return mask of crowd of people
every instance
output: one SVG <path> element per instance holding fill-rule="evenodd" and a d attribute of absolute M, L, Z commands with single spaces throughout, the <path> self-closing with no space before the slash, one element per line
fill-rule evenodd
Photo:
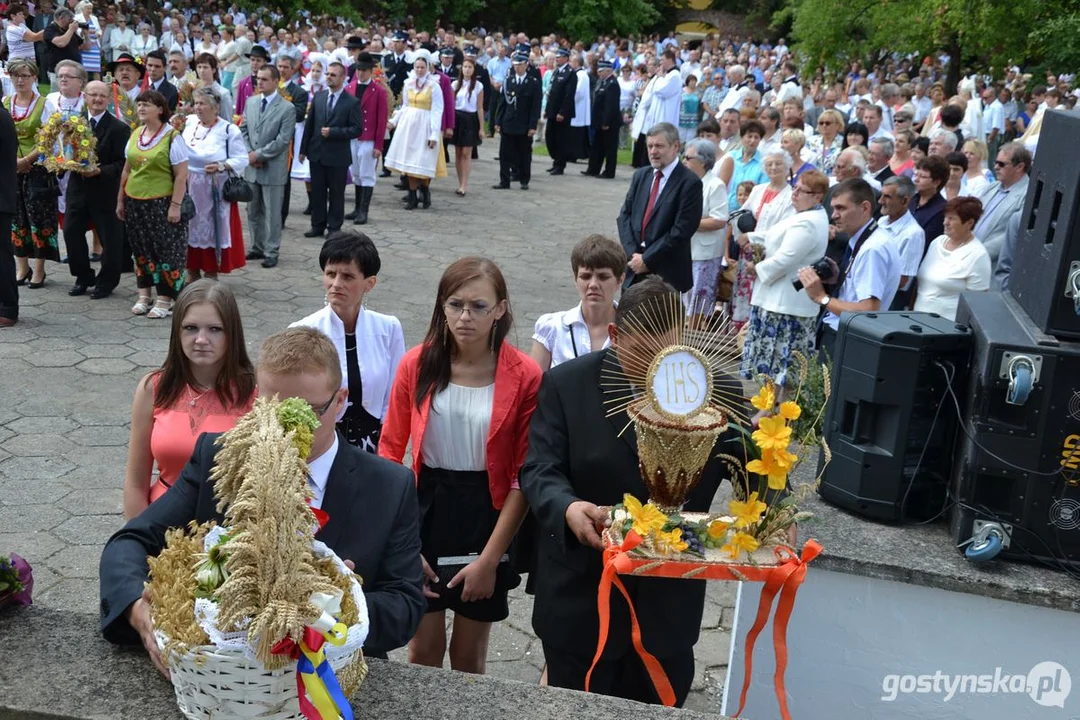
<path fill-rule="evenodd" d="M 259 395 L 300 396 L 322 421 L 310 455 L 312 504 L 355 524 L 321 536 L 364 576 L 372 628 L 364 653 L 376 658 L 407 644 L 412 662 L 483 673 L 491 625 L 508 615 L 507 594 L 527 571 L 551 685 L 582 689 L 599 630 L 595 598 L 605 509 L 628 492 L 644 497 L 632 446 L 618 437 L 627 419 L 607 418 L 598 378 L 604 359 L 641 344 L 642 315 L 658 297 L 681 292 L 689 325 L 701 328 L 720 312 L 743 334 L 743 378 L 773 377 L 781 403 L 796 353 L 828 355 L 844 313 L 909 308 L 954 317 L 961 292 L 1007 289 L 1027 182 L 1046 110 L 1076 104 L 1071 76 L 1049 77 L 1039 85 L 1013 67 L 997 77 L 966 76 L 952 98 L 944 90 L 947 56 L 893 57 L 871 68 L 854 63 L 838 76 L 799 65 L 786 45 L 730 38 L 600 37 L 590 44 L 515 32 L 424 30 L 375 22 L 353 29 L 343 19 L 220 6 L 165 7 L 156 15 L 126 0 L 102 7 L 73 0 L 56 9 L 46 0 L 36 7 L 7 6 L 4 108 L 0 120 L 0 224 L 11 223 L 10 243 L 0 239 L 0 328 L 18 321 L 18 290 L 45 286 L 47 263 L 61 261 L 61 231 L 75 296 L 108 297 L 133 270 L 136 315 L 173 320 L 164 366 L 142 379 L 135 392 L 124 496 L 125 526 L 107 543 L 101 581 L 103 632 L 114 642 L 141 642 L 163 670 L 143 589 L 147 555 L 161 551 L 164 529 L 217 517 L 208 478 L 215 434 L 228 430 Z M 471 163 L 483 141 L 498 136 L 498 190 L 530 188 L 534 148 L 545 147 L 553 179 L 581 160 L 585 177 L 615 179 L 621 149 L 635 168 L 617 218 L 617 240 L 585 229 L 569 260 L 580 304 L 539 317 L 528 354 L 506 342 L 514 319 L 507 280 L 492 259 L 464 257 L 443 271 L 426 336 L 409 351 L 398 319 L 365 308 L 382 266 L 372 239 L 345 226 L 367 224 L 378 179 L 398 174 L 404 212 L 432 207 L 431 182 L 447 176 L 452 153 L 459 197 L 470 193 Z M 327 305 L 266 339 L 256 365 L 248 358 L 238 304 L 221 277 L 252 261 L 276 267 L 294 181 L 305 184 L 309 238 L 323 238 L 319 259 Z M 634 587 L 642 638 L 668 672 L 681 704 L 689 690 L 704 584 L 646 579 Z M 593 690 L 651 702 L 658 700 L 621 624 L 613 624 L 609 650 L 592 675 Z M 57 174 L 40 164 L 39 132 L 53 119 L 83 118 L 96 139 L 94 163 Z M 706 510 L 726 471 L 713 462 L 687 507 Z M 238 203 L 247 203 L 247 242 Z M 411 472 L 401 468 L 411 445 Z M 455 613 L 448 637 L 445 610 Z"/>

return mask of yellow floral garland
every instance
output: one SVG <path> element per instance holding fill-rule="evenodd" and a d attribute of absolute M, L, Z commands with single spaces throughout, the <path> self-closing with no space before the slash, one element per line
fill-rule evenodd
<path fill-rule="evenodd" d="M 96 139 L 86 118 L 79 115 L 70 115 L 65 118 L 59 113 L 55 113 L 43 124 L 36 137 L 36 146 L 39 156 L 38 162 L 51 172 L 73 171 L 83 173 L 96 169 Z M 72 158 L 66 157 L 59 141 L 61 137 L 65 140 L 65 145 L 70 145 L 72 149 Z"/>

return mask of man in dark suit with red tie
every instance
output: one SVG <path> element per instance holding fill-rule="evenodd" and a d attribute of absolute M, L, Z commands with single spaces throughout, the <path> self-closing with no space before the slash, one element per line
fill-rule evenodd
<path fill-rule="evenodd" d="M 362 128 L 358 137 L 352 141 L 353 160 L 352 171 L 356 197 L 354 211 L 344 217 L 357 225 L 367 224 L 370 205 L 376 183 L 376 168 L 383 151 L 383 145 L 389 113 L 388 93 L 386 87 L 373 79 L 372 73 L 376 60 L 369 52 L 360 52 L 353 66 L 354 74 L 346 90 L 360 101 Z"/>
<path fill-rule="evenodd" d="M 344 197 L 348 169 L 352 162 L 352 140 L 361 134 L 362 122 L 360 103 L 344 89 L 346 70 L 341 63 L 331 62 L 326 73 L 328 89 L 316 93 L 306 119 L 300 154 L 301 163 L 306 158 L 310 160 L 312 195 L 311 229 L 304 233 L 304 237 L 320 237 L 328 230 L 332 232 L 340 230 L 344 220 Z"/>
<path fill-rule="evenodd" d="M 695 174 L 683 167 L 679 161 L 680 142 L 677 128 L 670 123 L 662 122 L 653 126 L 647 133 L 647 147 L 650 166 L 638 169 L 633 177 L 617 222 L 620 240 L 629 259 L 624 288 L 651 274 L 657 275 L 682 293 L 692 288 L 691 237 L 697 230 L 702 217 L 702 184 Z"/>
<path fill-rule="evenodd" d="M 66 194 L 65 237 L 73 240 L 84 238 L 91 220 L 100 235 L 103 250 L 100 269 L 96 277 L 90 264 L 86 242 L 68 242 L 70 272 L 76 280 L 68 294 L 74 296 L 83 295 L 92 286 L 91 299 L 102 299 L 108 297 L 119 283 L 123 258 L 123 226 L 110 205 L 119 192 L 121 172 L 125 163 L 125 153 L 131 130 L 127 124 L 113 117 L 107 110 L 112 95 L 110 86 L 100 81 L 88 83 L 84 92 L 87 111 L 94 134 L 97 139 L 96 152 L 97 168 L 87 173 L 70 173 Z"/>

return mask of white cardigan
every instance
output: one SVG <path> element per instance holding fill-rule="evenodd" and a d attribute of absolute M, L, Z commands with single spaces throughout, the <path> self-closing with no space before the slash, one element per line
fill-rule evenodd
<path fill-rule="evenodd" d="M 765 182 L 755 186 L 743 206 L 754 214 L 756 221 L 755 233 L 764 233 L 781 221 L 795 214 L 795 209 L 792 203 L 792 189 L 788 184 L 768 203 L 762 208 L 759 216 L 758 210 L 762 197 L 769 188 L 769 183 Z"/>
<path fill-rule="evenodd" d="M 766 311 L 802 317 L 816 317 L 821 307 L 809 298 L 805 291 L 796 291 L 791 283 L 799 268 L 810 265 L 823 257 L 828 243 L 828 232 L 829 220 L 823 208 L 819 208 L 797 213 L 775 225 L 763 234 L 755 232 L 748 234 L 752 242 L 764 244 L 766 258 L 755 266 L 757 278 L 753 288 L 751 304 Z"/>
<path fill-rule="evenodd" d="M 357 359 L 362 379 L 363 393 L 363 407 L 370 415 L 381 420 L 385 418 L 389 403 L 393 381 L 400 361 L 405 351 L 403 332 L 400 321 L 395 317 L 368 310 L 361 306 L 356 322 Z M 328 336 L 338 351 L 342 378 L 341 387 L 348 389 L 348 375 L 344 324 L 328 304 L 322 309 L 289 326 L 304 326 L 319 330 Z M 345 414 L 343 409 L 337 420 Z"/>

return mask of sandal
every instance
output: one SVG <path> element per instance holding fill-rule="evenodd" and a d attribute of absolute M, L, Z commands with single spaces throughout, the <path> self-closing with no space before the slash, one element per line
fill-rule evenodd
<path fill-rule="evenodd" d="M 146 315 L 151 308 L 151 296 L 139 296 L 136 304 L 132 306 L 131 311 L 133 315 Z"/>
<path fill-rule="evenodd" d="M 165 305 L 160 304 L 163 302 L 159 299 L 155 305 L 147 312 L 146 317 L 153 319 L 161 319 L 169 317 L 172 313 L 172 309 L 173 305 L 172 301 L 167 301 Z"/>
<path fill-rule="evenodd" d="M 466 196 L 466 192 L 459 189 L 454 191 L 457 196 L 464 197 Z"/>

